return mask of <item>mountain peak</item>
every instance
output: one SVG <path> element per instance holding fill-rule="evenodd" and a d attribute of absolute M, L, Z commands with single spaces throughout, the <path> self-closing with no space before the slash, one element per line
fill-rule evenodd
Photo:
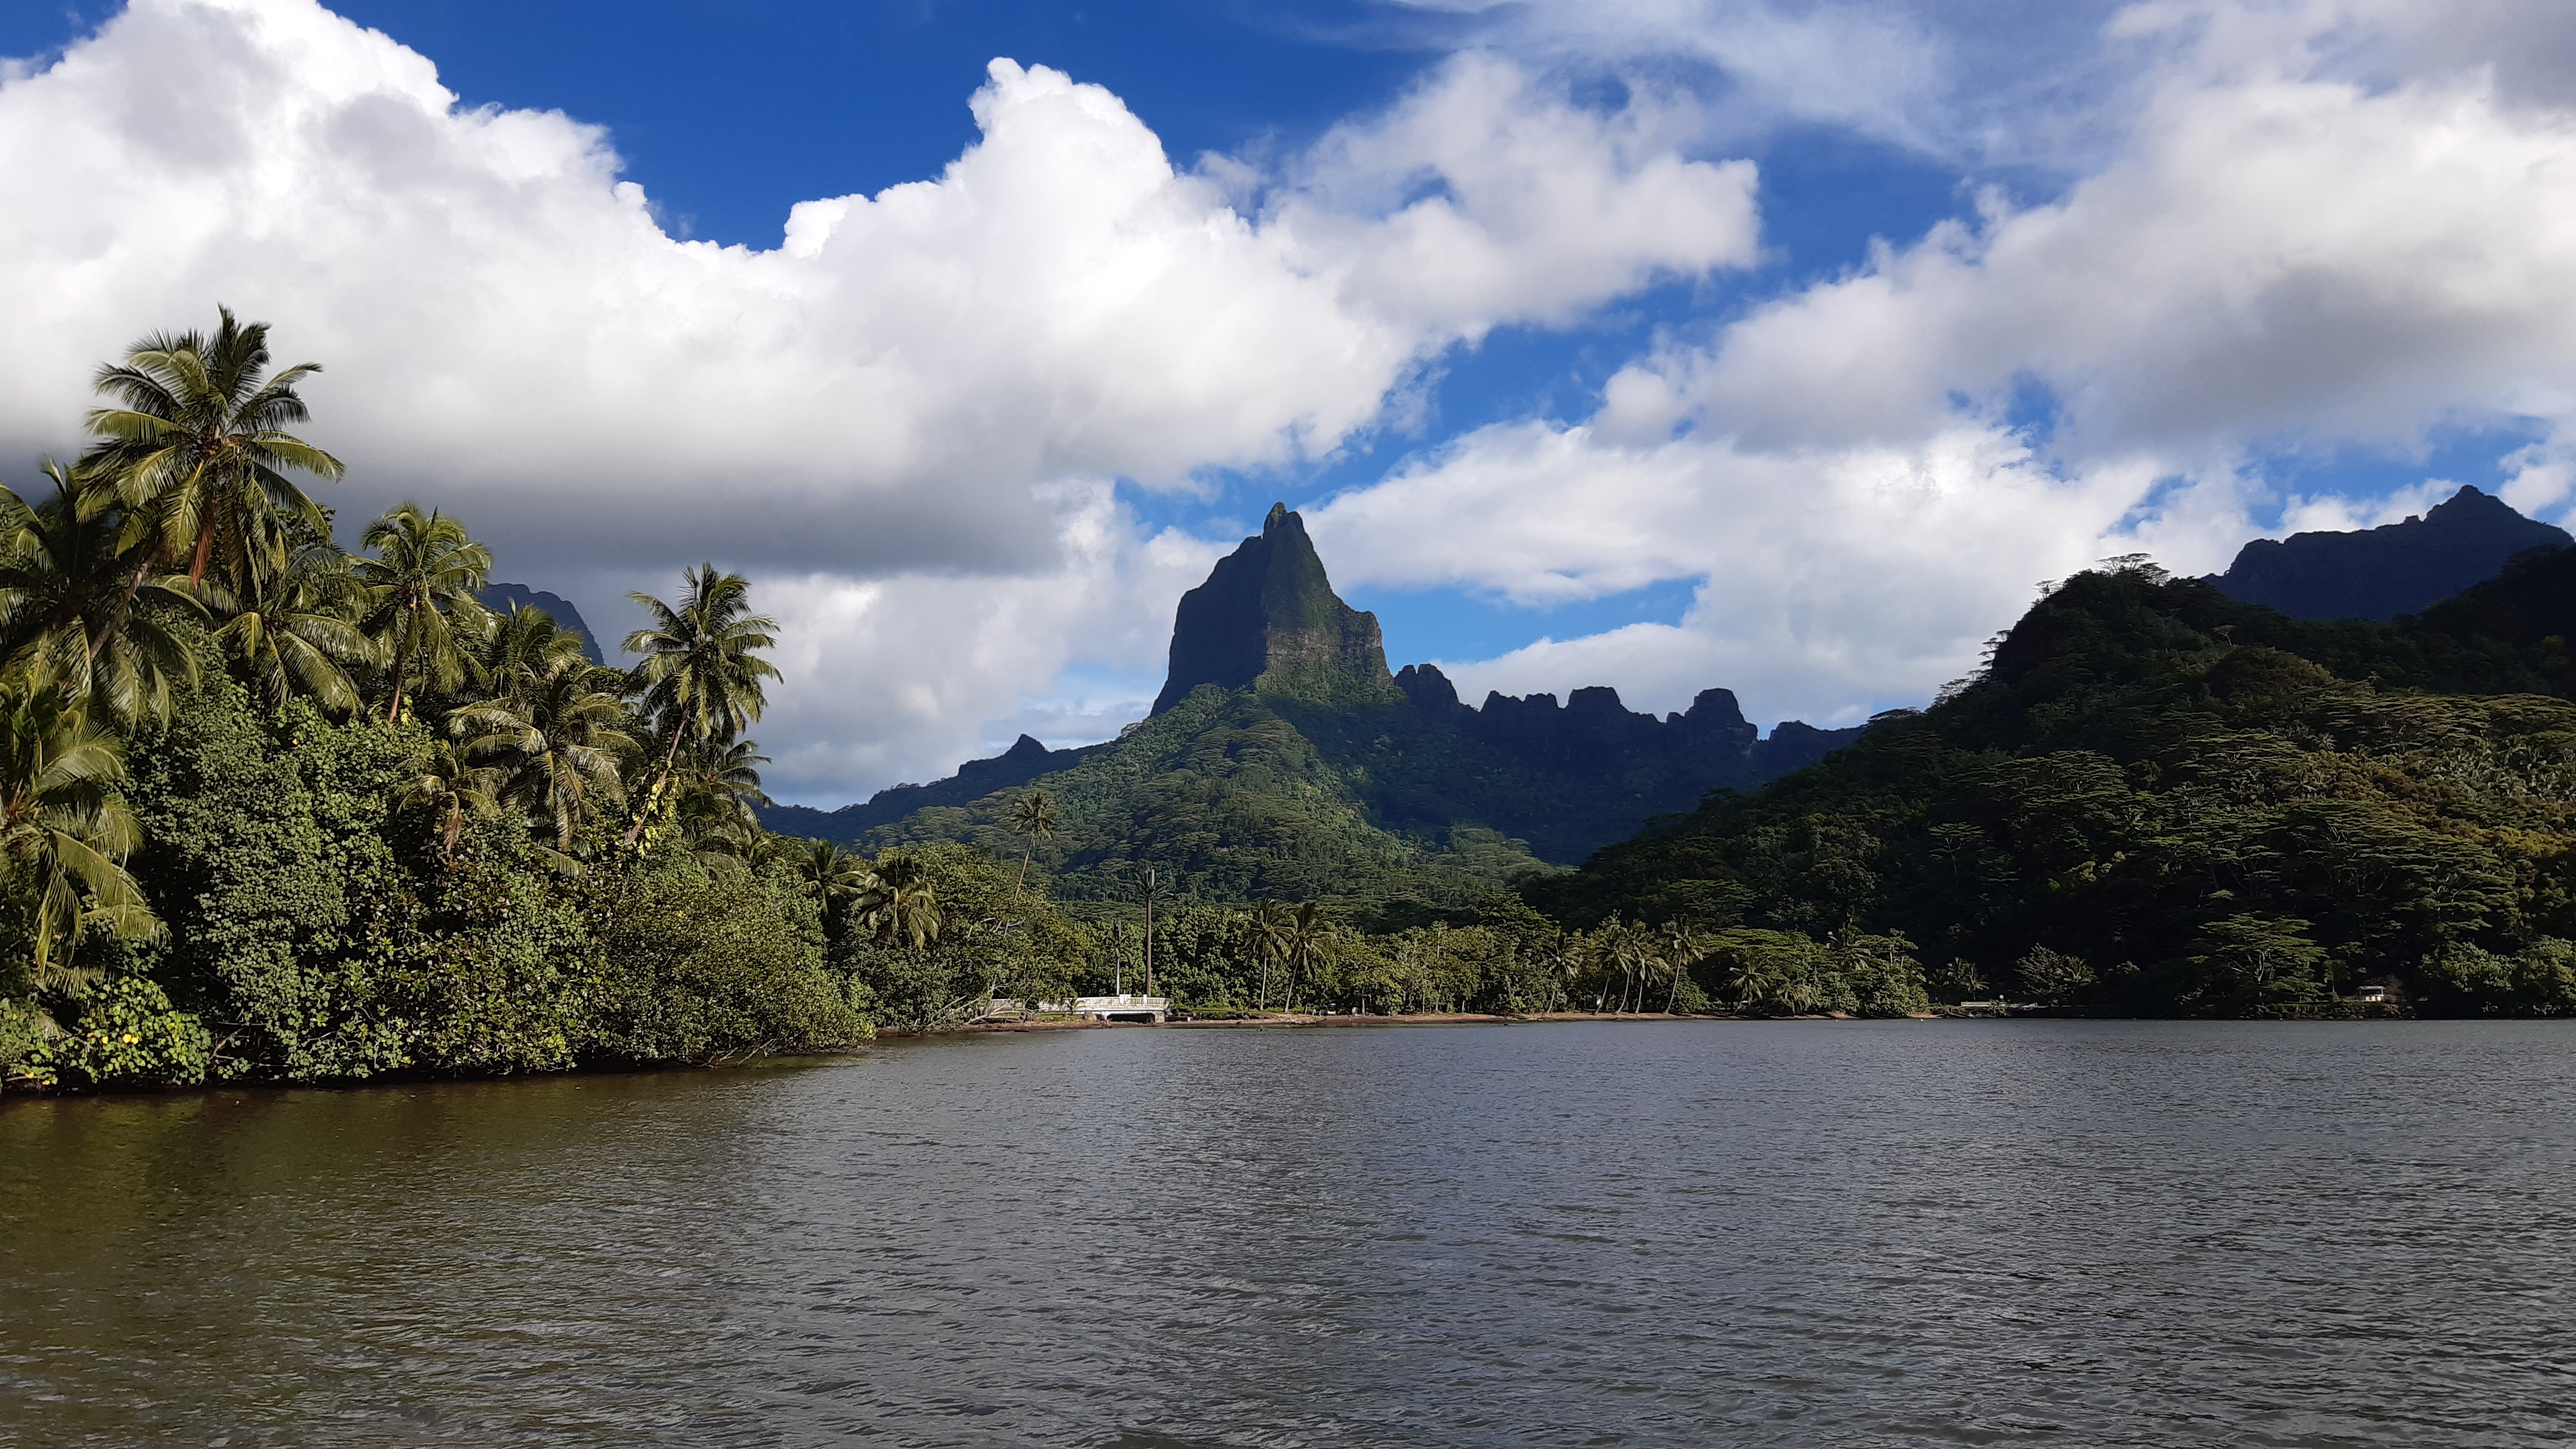
<path fill-rule="evenodd" d="M 1184 595 L 1177 610 L 1167 681 L 1152 710 L 1161 715 L 1203 683 L 1237 690 L 1261 684 L 1303 696 L 1329 698 L 1359 693 L 1393 693 L 1380 628 L 1373 614 L 1351 609 L 1335 594 L 1299 515 L 1276 502 L 1264 519 L 1263 530 L 1216 564 L 1206 582 Z"/>
<path fill-rule="evenodd" d="M 2306 618 L 2362 617 L 2383 621 L 2414 612 L 2497 575 L 2511 558 L 2528 550 L 2565 548 L 2574 540 L 2562 529 L 2526 518 L 2507 503 L 2472 486 L 2466 486 L 2419 517 L 2366 530 L 2300 533 L 2283 540 L 2255 539 L 2244 546 L 2226 573 L 2208 579 L 2231 598 Z"/>

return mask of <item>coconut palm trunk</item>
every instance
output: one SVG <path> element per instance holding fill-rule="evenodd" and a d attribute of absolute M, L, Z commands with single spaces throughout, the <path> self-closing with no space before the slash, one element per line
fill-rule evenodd
<path fill-rule="evenodd" d="M 676 754 L 680 741 L 679 730 L 672 730 L 664 759 L 659 768 L 655 782 L 648 791 L 622 843 L 630 848 L 635 844 L 661 797 L 674 770 Z"/>
<path fill-rule="evenodd" d="M 406 686 L 406 667 L 408 660 L 407 654 L 396 658 L 391 684 L 390 699 L 386 721 L 389 726 L 398 722 Z"/>

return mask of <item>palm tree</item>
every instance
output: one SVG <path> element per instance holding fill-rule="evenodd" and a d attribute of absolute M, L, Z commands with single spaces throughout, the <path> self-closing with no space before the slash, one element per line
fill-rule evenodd
<path fill-rule="evenodd" d="M 507 614 L 496 616 L 483 663 L 487 687 L 498 693 L 507 693 L 515 680 L 535 677 L 588 662 L 578 635 L 561 626 L 545 611 L 514 602 Z"/>
<path fill-rule="evenodd" d="M 877 879 L 867 859 L 831 841 L 812 840 L 794 857 L 796 868 L 821 903 L 827 930 L 837 930 L 851 905 L 869 892 Z"/>
<path fill-rule="evenodd" d="M 574 834 L 594 815 L 594 801 L 611 806 L 624 802 L 618 762 L 634 752 L 636 742 L 623 729 L 629 718 L 621 698 L 597 686 L 618 679 L 616 672 L 584 664 L 523 681 L 511 696 L 461 708 L 450 715 L 450 726 L 464 741 L 469 758 L 494 763 L 504 775 L 503 798 L 523 804 L 533 823 L 551 830 L 559 863 L 569 865 Z"/>
<path fill-rule="evenodd" d="M 1296 987 L 1301 973 L 1311 976 L 1315 967 L 1321 963 L 1329 928 L 1314 902 L 1300 902 L 1287 918 L 1283 955 L 1288 965 L 1289 975 L 1285 1006 L 1292 1011 Z"/>
<path fill-rule="evenodd" d="M 908 942 L 916 952 L 925 950 L 929 942 L 938 939 L 944 920 L 933 886 L 919 879 L 898 883 L 880 878 L 880 886 L 869 893 L 874 902 L 863 915 L 863 924 L 875 938 L 889 942 Z"/>
<path fill-rule="evenodd" d="M 490 615 L 476 596 L 487 582 L 492 562 L 488 548 L 472 541 L 459 520 L 435 511 L 424 513 L 416 503 L 403 502 L 368 526 L 361 543 L 379 557 L 356 559 L 353 569 L 368 591 L 364 627 L 391 671 L 386 721 L 398 720 L 407 690 L 415 685 L 450 692 L 460 686 L 476 666 L 463 644 L 489 632 Z"/>
<path fill-rule="evenodd" d="M 1599 974 L 1593 1014 L 1598 1015 L 1609 1002 L 1614 970 L 1624 969 L 1622 949 L 1625 932 L 1624 922 L 1614 916 L 1595 929 L 1585 944 L 1585 953 Z M 1624 976 L 1619 981 L 1624 991 Z"/>
<path fill-rule="evenodd" d="M 733 737 L 759 718 L 766 704 L 761 680 L 779 677 L 776 668 L 753 651 L 773 645 L 774 620 L 746 613 L 748 584 L 741 575 L 719 573 L 711 562 L 687 570 L 684 601 L 676 608 L 640 591 L 629 596 L 653 615 L 654 626 L 630 633 L 623 648 L 644 657 L 634 671 L 647 709 L 667 736 L 663 764 L 624 842 L 632 846 L 666 787 L 680 746 Z"/>
<path fill-rule="evenodd" d="M 434 810 L 440 819 L 443 863 L 453 866 L 455 847 L 468 816 L 486 816 L 497 810 L 502 778 L 500 770 L 476 764 L 466 749 L 453 741 L 433 741 L 412 761 L 413 776 L 397 791 L 397 808 Z"/>
<path fill-rule="evenodd" d="M 34 687 L 52 686 L 71 704 L 95 707 L 111 721 L 128 726 L 144 716 L 167 718 L 174 683 L 193 683 L 198 669 L 194 653 L 170 626 L 176 618 L 199 612 L 199 604 L 182 580 L 170 577 L 138 579 L 116 543 L 122 525 L 113 493 L 80 474 L 46 459 L 40 467 L 55 486 L 53 496 L 31 507 L 12 491 L 0 486 L 0 639 L 5 639 L 6 667 L 23 675 Z"/>
<path fill-rule="evenodd" d="M 1664 938 L 1667 950 L 1666 963 L 1669 985 L 1665 1014 L 1672 1014 L 1677 1000 L 1678 986 L 1691 965 L 1704 953 L 1698 935 L 1687 926 L 1679 923 L 1667 923 L 1664 929 Z"/>
<path fill-rule="evenodd" d="M 1561 940 L 1548 959 L 1551 991 L 1570 1013 L 1574 992 L 1588 966 L 1587 956 L 1578 937 Z"/>
<path fill-rule="evenodd" d="M 760 823 L 756 807 L 771 802 L 762 789 L 758 765 L 770 762 L 754 741 L 740 740 L 727 744 L 705 745 L 680 754 L 671 797 L 674 816 L 689 847 L 711 864 L 730 860 L 747 866 L 756 865 L 769 838 Z"/>
<path fill-rule="evenodd" d="M 291 517 L 323 529 L 321 511 L 286 474 L 299 471 L 329 481 L 344 475 L 341 462 L 284 429 L 310 419 L 296 387 L 320 367 L 307 362 L 270 375 L 266 323 L 239 324 L 227 308 L 219 308 L 219 326 L 211 337 L 195 332 L 149 335 L 130 348 L 124 363 L 101 367 L 93 387 L 120 405 L 92 410 L 86 424 L 98 442 L 81 458 L 81 467 L 110 481 L 126 511 L 121 550 L 137 550 L 134 585 L 185 553 L 192 587 L 217 563 L 237 588 L 254 573 L 284 563 L 280 520 Z"/>
<path fill-rule="evenodd" d="M 1023 859 L 1015 884 L 1014 899 L 1018 898 L 1024 886 L 1025 876 L 1035 845 L 1041 841 L 1051 839 L 1056 830 L 1057 820 L 1051 798 L 1043 791 L 1030 791 L 1013 804 L 1008 817 L 1012 828 L 1026 837 Z"/>
<path fill-rule="evenodd" d="M 721 821 L 739 824 L 756 833 L 759 829 L 757 807 L 771 803 L 763 788 L 758 766 L 771 761 L 758 751 L 757 741 L 704 742 L 677 755 L 673 785 L 682 815 L 710 824 Z"/>
<path fill-rule="evenodd" d="M 1269 975 L 1272 965 L 1286 961 L 1292 936 L 1293 913 L 1285 902 L 1266 900 L 1256 904 L 1249 923 L 1249 932 L 1262 967 L 1258 996 L 1260 1008 L 1266 1010 Z"/>
<path fill-rule="evenodd" d="M 56 691 L 12 681 L 0 685 L 0 867 L 9 890 L 31 896 L 28 951 L 38 987 L 62 985 L 71 953 L 93 926 L 125 940 L 158 940 L 164 930 L 121 862 L 139 841 L 139 829 L 117 786 L 126 776 L 121 744 Z"/>
<path fill-rule="evenodd" d="M 228 616 L 215 633 L 220 648 L 239 661 L 248 681 L 275 709 L 300 690 L 329 712 L 346 716 L 362 703 L 348 667 L 374 663 L 378 649 L 356 622 L 365 608 L 365 594 L 344 552 L 325 540 L 304 543 L 291 551 L 281 569 L 256 576 L 238 592 L 209 581 L 200 590 L 218 614 Z"/>
<path fill-rule="evenodd" d="M 1637 1002 L 1635 1010 L 1641 1011 L 1645 989 L 1657 966 L 1656 953 L 1651 939 L 1642 925 L 1617 924 L 1611 947 L 1612 957 L 1620 969 L 1618 1014 L 1631 1014 L 1631 999 Z"/>

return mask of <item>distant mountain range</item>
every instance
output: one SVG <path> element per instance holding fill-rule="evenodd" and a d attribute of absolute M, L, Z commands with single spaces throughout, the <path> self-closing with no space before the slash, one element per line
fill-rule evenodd
<path fill-rule="evenodd" d="M 1005 817 L 1019 792 L 1042 787 L 1057 800 L 1062 826 L 1037 854 L 1061 875 L 1059 894 L 1081 895 L 1127 864 L 1156 864 L 1185 891 L 1210 899 L 1295 898 L 1463 900 L 1544 864 L 1571 864 L 1723 789 L 1748 792 L 1818 761 L 1862 734 L 1783 722 L 1766 739 L 1725 689 L 1703 690 L 1687 711 L 1659 717 L 1629 710 L 1608 687 L 1464 703 L 1449 680 L 1428 663 L 1389 672 L 1378 620 L 1339 599 L 1298 515 L 1280 505 L 1177 606 L 1167 679 L 1148 717 L 1111 742 L 1053 750 L 1031 736 L 936 783 L 899 785 L 837 812 L 774 806 L 762 812 L 769 829 L 874 849 L 949 840 L 1008 856 L 1024 845 Z M 2307 619 L 2408 616 L 2576 540 L 2470 487 L 2418 519 L 2355 533 L 2309 533 L 2248 544 L 2227 573 L 2203 580 L 2231 598 Z M 2508 665 L 2476 655 L 2506 639 L 2543 654 L 2557 606 L 2542 596 L 2561 571 L 2523 571 L 2443 610 L 2444 628 L 2415 633 L 2390 678 L 2440 657 L 2448 670 L 2499 669 L 2498 688 L 2520 688 L 2529 653 Z M 2378 659 L 2337 665 L 2369 673 Z"/>
<path fill-rule="evenodd" d="M 1661 717 L 1629 711 L 1607 687 L 1519 698 L 1495 693 L 1471 708 L 1430 664 L 1390 673 L 1377 620 L 1337 597 L 1299 516 L 1281 506 L 1178 605 L 1167 679 L 1148 719 L 1115 741 L 1056 751 L 1025 735 L 1000 757 L 968 762 L 949 780 L 896 787 L 836 812 L 777 806 L 763 812 L 770 830 L 870 847 L 946 839 L 1017 853 L 1003 815 L 1016 791 L 1037 784 L 1058 797 L 1066 826 L 1040 853 L 1060 870 L 1095 871 L 1126 861 L 1157 863 L 1209 898 L 1470 894 L 1543 862 L 1572 863 L 1663 814 L 1690 809 L 1712 788 L 1750 789 L 1816 760 L 1859 733 L 1786 722 L 1764 739 L 1725 689 L 1702 691 L 1688 711 Z"/>
<path fill-rule="evenodd" d="M 520 583 L 489 583 L 477 596 L 487 608 L 505 613 L 515 605 L 536 608 L 546 613 L 558 627 L 569 629 L 579 637 L 585 655 L 595 664 L 605 664 L 605 657 L 597 640 L 577 610 L 569 601 L 549 592 L 534 590 Z"/>
<path fill-rule="evenodd" d="M 2499 574 L 2513 557 L 2534 549 L 2561 550 L 2576 542 L 2565 530 L 2526 518 L 2505 503 L 2471 485 L 2420 517 L 2363 531 L 2299 533 L 2282 540 L 2259 539 L 2246 543 L 2227 572 L 2204 579 L 2238 602 L 2263 605 L 2299 619 L 2357 617 L 2383 622 L 2417 612 Z"/>

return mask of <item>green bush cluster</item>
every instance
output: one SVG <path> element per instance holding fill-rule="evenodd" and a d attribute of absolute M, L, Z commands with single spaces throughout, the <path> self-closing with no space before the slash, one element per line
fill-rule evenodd
<path fill-rule="evenodd" d="M 203 1083 L 216 1065 L 212 1036 L 198 1016 L 175 1009 L 160 985 L 130 974 L 102 981 L 77 997 L 77 1012 L 24 1057 L 28 1080 L 44 1087 L 113 1088 L 188 1086 Z"/>
<path fill-rule="evenodd" d="M 428 821 L 393 807 L 424 726 L 332 722 L 302 702 L 268 714 L 229 676 L 209 673 L 139 745 L 129 796 L 146 834 L 132 865 L 168 928 L 166 940 L 112 952 L 106 981 L 73 994 L 83 1023 L 105 1002 L 168 991 L 205 1036 L 204 1060 L 172 1055 L 168 1068 L 71 1066 L 60 1045 L 48 1049 L 61 1086 L 181 1084 L 212 1070 L 280 1081 L 353 1081 L 389 1072 L 508 1073 L 647 1062 L 703 1062 L 756 1053 L 842 1047 L 868 1034 L 824 948 L 817 903 L 789 866 L 704 857 L 674 835 L 629 858 L 610 855 L 577 874 L 562 870 L 521 823 L 501 816 L 469 822 L 449 860 Z"/>

